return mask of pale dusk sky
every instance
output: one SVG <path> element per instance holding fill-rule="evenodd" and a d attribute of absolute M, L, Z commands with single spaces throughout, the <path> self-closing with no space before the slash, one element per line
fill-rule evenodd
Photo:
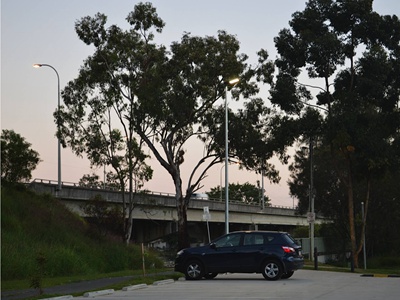
<path fill-rule="evenodd" d="M 31 66 L 35 63 L 49 64 L 59 72 L 61 90 L 71 80 L 77 76 L 79 68 L 87 57 L 93 53 L 93 48 L 85 45 L 77 36 L 74 29 L 75 22 L 85 16 L 94 16 L 98 11 L 108 16 L 107 26 L 114 24 L 127 29 L 126 17 L 139 1 L 127 0 L 1 0 L 1 128 L 13 130 L 25 138 L 39 154 L 42 160 L 32 177 L 57 181 L 57 140 L 55 136 L 56 128 L 53 117 L 57 104 L 57 78 L 55 72 L 49 68 L 35 69 Z M 161 35 L 156 35 L 156 41 L 168 47 L 174 41 L 179 41 L 185 31 L 200 36 L 210 35 L 215 36 L 218 30 L 225 30 L 229 33 L 236 35 L 241 44 L 240 52 L 248 54 L 250 63 L 256 63 L 256 52 L 262 48 L 266 49 L 270 55 L 270 59 L 276 59 L 276 54 L 273 39 L 281 29 L 286 28 L 293 13 L 304 9 L 306 0 L 251 0 L 247 1 L 207 0 L 200 1 L 182 0 L 156 0 L 151 2 L 166 25 Z M 82 175 L 91 173 L 87 159 L 77 158 L 70 149 L 62 149 L 62 182 L 78 182 Z M 281 173 L 281 184 L 272 184 L 265 180 L 266 193 L 272 200 L 273 205 L 291 206 L 297 202 L 290 198 L 287 183 L 288 175 L 287 166 L 281 166 L 275 158 L 271 163 L 276 163 Z M 144 186 L 151 191 L 174 193 L 174 186 L 170 177 L 159 165 L 158 161 L 150 160 L 155 171 L 153 179 Z M 229 165 L 229 182 L 234 183 L 256 183 L 261 177 L 251 172 L 240 171 L 237 165 Z M 374 10 L 381 14 L 400 15 L 400 1 L 392 0 L 374 0 Z M 224 183 L 224 174 L 222 166 L 214 166 L 204 182 L 203 192 Z M 199 147 L 187 147 L 187 161 L 194 161 L 202 152 L 195 152 Z M 189 162 L 183 166 L 183 182 L 187 184 L 188 172 L 192 167 Z M 268 96 L 265 92 L 260 95 L 268 102 Z M 103 169 L 95 171 L 102 177 Z"/>

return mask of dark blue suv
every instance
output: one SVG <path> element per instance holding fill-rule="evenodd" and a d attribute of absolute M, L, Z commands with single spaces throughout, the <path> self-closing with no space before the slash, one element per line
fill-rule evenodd
<path fill-rule="evenodd" d="M 203 278 L 212 279 L 220 273 L 261 273 L 265 279 L 270 280 L 286 279 L 292 276 L 295 270 L 302 268 L 304 264 L 304 260 L 301 252 L 301 248 L 288 233 L 271 231 L 241 231 L 230 233 L 222 236 L 213 241 L 209 244 L 204 246 L 184 249 L 178 252 L 175 262 L 175 271 L 183 273 L 188 280 L 194 280 Z"/>

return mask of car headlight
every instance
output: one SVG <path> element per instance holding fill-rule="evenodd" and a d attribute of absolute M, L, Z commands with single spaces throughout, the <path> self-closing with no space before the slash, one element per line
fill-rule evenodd
<path fill-rule="evenodd" d="M 185 251 L 181 250 L 177 252 L 177 256 L 181 256 L 184 252 Z"/>

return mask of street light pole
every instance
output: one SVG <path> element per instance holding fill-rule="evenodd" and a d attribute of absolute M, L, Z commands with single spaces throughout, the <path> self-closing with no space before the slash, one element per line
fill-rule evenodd
<path fill-rule="evenodd" d="M 62 186 L 61 179 L 61 142 L 59 137 L 58 140 L 58 184 L 56 192 L 57 191 L 61 191 Z M 58 113 L 60 109 L 60 80 L 59 75 L 56 69 L 52 66 L 48 64 L 34 64 L 33 67 L 36 68 L 44 67 L 48 67 L 54 70 L 57 76 L 58 88 Z M 57 117 L 57 130 L 61 129 L 60 128 L 59 123 L 59 117 Z"/>
<path fill-rule="evenodd" d="M 220 171 L 220 200 L 222 203 L 222 171 L 225 166 L 225 164 L 221 166 Z"/>
<path fill-rule="evenodd" d="M 311 215 L 310 220 L 310 260 L 313 261 L 314 257 L 314 224 L 315 220 L 314 203 L 314 176 L 313 167 L 314 169 L 313 162 L 313 139 L 314 138 L 310 137 L 309 145 L 310 169 L 310 192 L 309 190 L 310 196 L 309 194 L 310 200 L 310 211 Z"/>
<path fill-rule="evenodd" d="M 264 188 L 264 178 L 265 174 L 264 169 L 264 165 L 262 162 L 261 178 L 261 205 L 262 211 L 265 207 L 265 203 Z"/>
<path fill-rule="evenodd" d="M 228 85 L 226 85 L 225 90 L 225 233 L 228 234 L 229 232 L 229 185 L 228 174 L 229 154 L 229 150 L 228 146 L 229 142 L 228 127 L 228 108 L 227 104 L 228 98 Z M 229 85 L 233 85 L 240 81 L 238 80 L 240 79 L 236 78 L 229 81 Z"/>
<path fill-rule="evenodd" d="M 364 263 L 364 267 L 365 271 L 367 269 L 366 252 L 366 239 L 365 241 L 366 235 L 365 230 L 364 228 L 363 241 L 363 255 Z M 362 219 L 364 223 L 365 221 L 365 215 L 364 202 L 361 202 L 361 209 Z"/>

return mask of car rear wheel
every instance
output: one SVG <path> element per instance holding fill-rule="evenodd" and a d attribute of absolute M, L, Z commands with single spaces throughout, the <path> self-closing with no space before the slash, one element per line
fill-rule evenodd
<path fill-rule="evenodd" d="M 197 260 L 191 260 L 186 264 L 185 273 L 185 278 L 188 280 L 196 280 L 201 279 L 204 275 L 204 269 L 201 263 Z"/>
<path fill-rule="evenodd" d="M 283 273 L 283 269 L 282 265 L 278 262 L 274 260 L 267 260 L 263 265 L 262 270 L 262 274 L 266 280 L 276 280 L 280 279 Z"/>
<path fill-rule="evenodd" d="M 211 279 L 215 278 L 218 274 L 219 273 L 209 273 L 203 276 L 205 277 L 203 278 L 207 279 Z"/>
<path fill-rule="evenodd" d="M 284 273 L 281 277 L 281 279 L 287 279 L 291 277 L 294 273 L 294 271 L 289 271 L 291 272 Z"/>

